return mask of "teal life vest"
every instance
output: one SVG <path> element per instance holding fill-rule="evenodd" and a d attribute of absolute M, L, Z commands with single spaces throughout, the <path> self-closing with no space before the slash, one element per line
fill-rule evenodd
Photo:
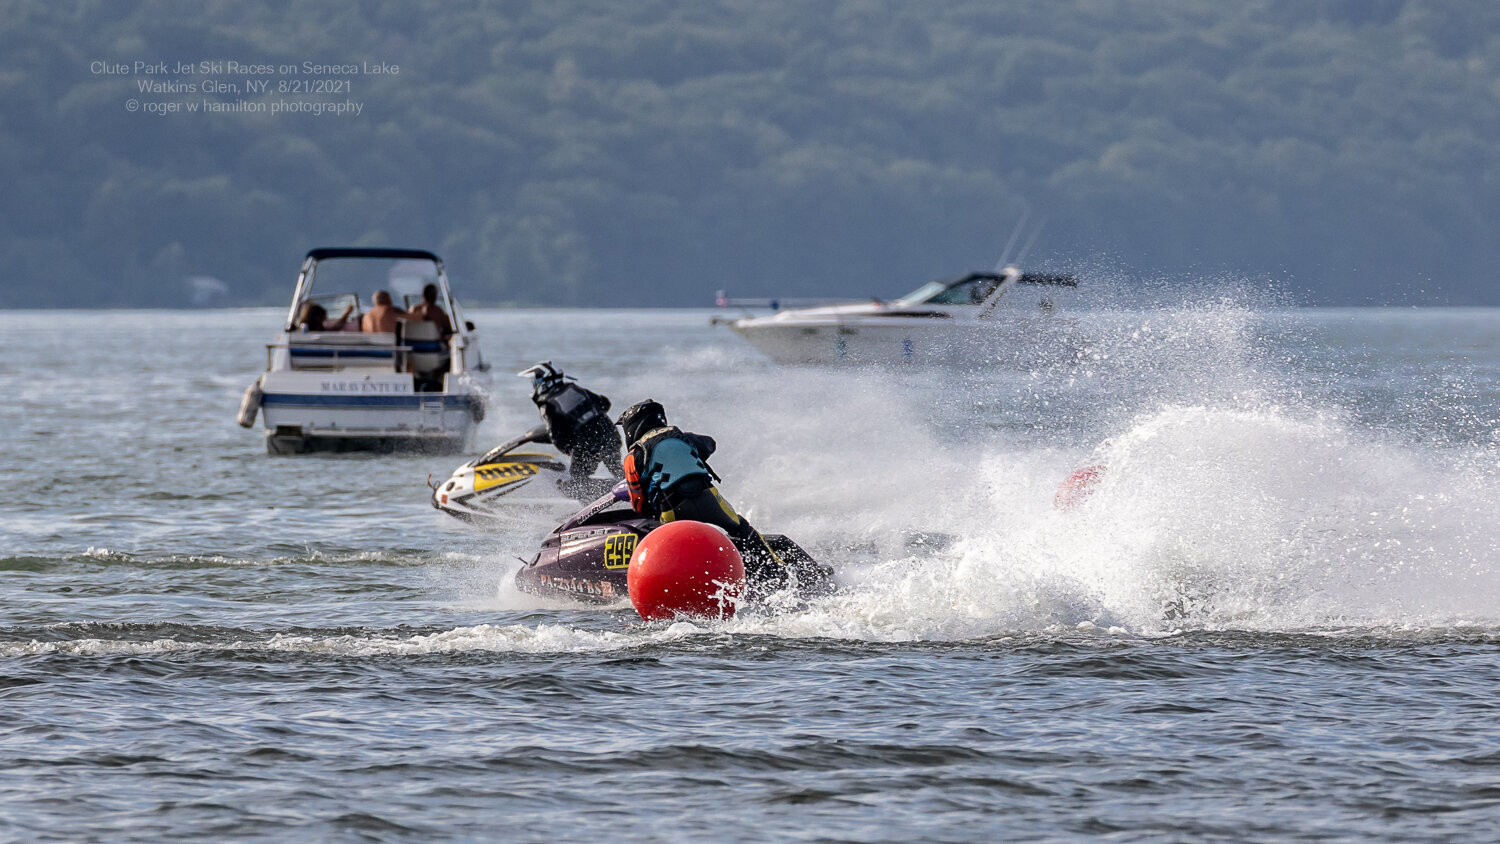
<path fill-rule="evenodd" d="M 638 479 L 637 487 L 643 501 L 655 504 L 661 501 L 666 493 L 684 481 L 696 477 L 710 478 L 714 477 L 703 456 L 687 441 L 681 438 L 682 432 L 673 425 L 647 432 L 631 450 L 630 460 L 626 468 L 627 482 L 634 476 Z"/>
<path fill-rule="evenodd" d="M 703 460 L 687 442 L 674 437 L 662 438 L 653 446 L 648 460 L 647 485 L 650 494 L 665 493 L 687 478 L 697 476 L 708 476 L 708 470 Z"/>

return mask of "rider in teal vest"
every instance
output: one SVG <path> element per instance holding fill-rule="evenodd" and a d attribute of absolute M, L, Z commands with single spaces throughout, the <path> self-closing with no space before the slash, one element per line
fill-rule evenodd
<path fill-rule="evenodd" d="M 723 528 L 741 551 L 748 579 L 762 583 L 783 584 L 788 580 L 785 564 L 761 535 L 724 499 L 713 483 L 719 478 L 706 463 L 717 447 L 713 438 L 684 431 L 667 423 L 663 407 L 651 399 L 628 408 L 617 421 L 624 431 L 628 454 L 624 465 L 632 507 L 639 513 L 668 522 L 681 519 L 705 522 Z"/>

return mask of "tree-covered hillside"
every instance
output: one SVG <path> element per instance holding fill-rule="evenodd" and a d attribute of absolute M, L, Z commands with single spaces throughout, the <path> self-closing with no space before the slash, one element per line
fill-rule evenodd
<path fill-rule="evenodd" d="M 315 245 L 413 245 L 439 250 L 467 298 L 480 302 L 706 305 L 719 287 L 738 295 L 886 295 L 995 261 L 1022 211 L 1050 220 L 1031 263 L 1054 267 L 1115 262 L 1142 274 L 1279 276 L 1306 302 L 1500 302 L 1493 269 L 1500 254 L 1500 5 L 1489 0 L 1068 0 L 611 2 L 587 0 L 479 3 L 396 0 L 11 2 L 0 3 L 0 306 L 181 304 L 188 276 L 221 278 L 232 302 L 282 303 L 302 253 Z M 233 61 L 243 65 L 361 65 L 361 73 L 149 75 L 135 66 Z M 203 111 L 201 102 L 359 102 L 358 115 Z M 278 94 L 280 82 L 348 79 L 349 92 Z M 141 91 L 143 79 L 200 85 L 195 93 Z M 148 113 L 147 103 L 200 102 L 199 112 Z M 241 82 L 270 81 L 271 93 L 249 96 Z M 203 93 L 207 84 L 241 84 L 241 93 Z M 362 72 L 394 64 L 397 75 Z"/>

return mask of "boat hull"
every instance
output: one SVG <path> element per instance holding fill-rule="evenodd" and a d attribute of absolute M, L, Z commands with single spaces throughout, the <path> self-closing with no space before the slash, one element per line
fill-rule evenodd
<path fill-rule="evenodd" d="M 388 454 L 416 454 L 442 456 L 462 453 L 468 449 L 468 439 L 458 435 L 437 436 L 426 434 L 380 436 L 350 435 L 315 430 L 311 431 L 294 426 L 282 426 L 266 434 L 267 453 L 276 456 L 287 456 L 317 453 L 341 453 L 358 452 Z"/>
<path fill-rule="evenodd" d="M 290 372 L 270 372 L 262 377 L 260 401 L 268 454 L 283 455 L 325 451 L 415 452 L 437 454 L 457 453 L 471 448 L 474 430 L 484 414 L 483 395 L 460 378 L 460 389 L 443 392 L 413 392 L 411 377 L 400 373 L 339 374 Z"/>
<path fill-rule="evenodd" d="M 852 322 L 802 323 L 763 319 L 739 320 L 730 327 L 760 352 L 783 365 L 878 366 L 946 366 L 991 363 L 1029 365 L 1074 358 L 1082 347 L 1073 337 L 1073 321 L 1048 318 L 1007 320 L 993 323 L 965 324 L 932 320 L 885 319 L 878 323 Z"/>

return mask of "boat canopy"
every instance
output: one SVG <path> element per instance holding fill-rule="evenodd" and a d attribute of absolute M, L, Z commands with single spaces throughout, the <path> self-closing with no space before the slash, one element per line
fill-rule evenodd
<path fill-rule="evenodd" d="M 431 251 L 420 249 L 374 247 L 321 247 L 308 250 L 299 274 L 291 306 L 288 312 L 285 331 L 295 330 L 304 301 L 315 301 L 331 314 L 342 313 L 345 306 L 352 304 L 352 314 L 356 319 L 363 310 L 359 292 L 371 295 L 373 290 L 381 289 L 392 293 L 396 303 L 409 307 L 420 298 L 421 288 L 428 283 L 436 284 L 439 291 L 438 303 L 458 327 L 461 318 L 452 295 L 441 258 Z M 322 262 L 341 259 L 361 259 L 387 262 L 386 271 L 373 274 L 368 269 L 355 270 L 353 263 L 334 263 L 323 266 Z M 320 293 L 314 295 L 314 276 L 319 278 Z"/>
<path fill-rule="evenodd" d="M 435 254 L 427 250 L 395 248 L 351 247 L 326 247 L 311 249 L 306 256 L 307 260 L 318 261 L 331 258 L 361 258 L 430 261 L 441 266 L 441 259 Z"/>

